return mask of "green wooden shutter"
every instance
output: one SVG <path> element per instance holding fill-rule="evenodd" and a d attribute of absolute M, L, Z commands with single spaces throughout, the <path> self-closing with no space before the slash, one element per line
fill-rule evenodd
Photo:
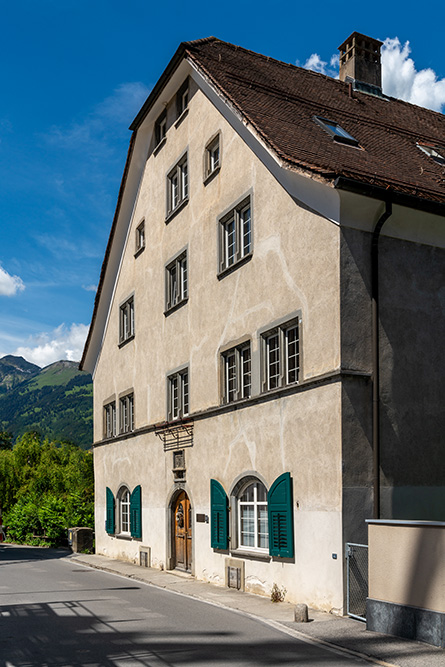
<path fill-rule="evenodd" d="M 292 488 L 292 481 L 290 473 L 284 473 L 275 480 L 270 489 L 267 496 L 268 504 L 269 544 L 269 552 L 271 556 L 286 557 L 292 558 L 294 554 L 293 515 Z"/>
<path fill-rule="evenodd" d="M 211 478 L 210 483 L 211 509 L 211 547 L 217 549 L 222 549 L 224 550 L 228 548 L 228 499 L 223 487 L 217 480 Z"/>
<path fill-rule="evenodd" d="M 114 496 L 111 490 L 107 486 L 106 491 L 106 532 L 109 534 L 114 534 L 115 530 L 115 503 Z"/>
<path fill-rule="evenodd" d="M 132 536 L 136 538 L 142 538 L 141 507 L 141 486 L 137 485 L 131 494 L 130 501 L 130 531 Z"/>

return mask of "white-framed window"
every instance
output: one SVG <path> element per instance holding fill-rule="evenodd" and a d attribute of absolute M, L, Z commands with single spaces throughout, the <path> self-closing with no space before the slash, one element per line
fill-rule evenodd
<path fill-rule="evenodd" d="M 134 397 L 133 393 L 129 393 L 119 399 L 119 419 L 120 433 L 123 434 L 133 431 L 134 427 Z"/>
<path fill-rule="evenodd" d="M 166 311 L 168 311 L 186 300 L 188 296 L 188 282 L 187 259 L 187 251 L 184 251 L 167 265 L 165 270 L 166 290 Z"/>
<path fill-rule="evenodd" d="M 184 112 L 187 109 L 189 100 L 189 83 L 187 79 L 182 85 L 178 91 L 176 97 L 177 117 L 179 118 Z"/>
<path fill-rule="evenodd" d="M 118 534 L 126 534 L 130 535 L 130 509 L 131 495 L 129 489 L 126 487 L 122 487 L 119 491 L 117 496 L 118 506 Z"/>
<path fill-rule="evenodd" d="M 219 264 L 220 272 L 227 270 L 252 253 L 252 226 L 251 203 L 250 197 L 248 197 L 219 220 L 219 255 L 220 259 Z"/>
<path fill-rule="evenodd" d="M 434 144 L 423 142 L 417 142 L 417 147 L 424 153 L 430 157 L 436 162 L 441 165 L 445 165 L 445 150 L 440 148 Z"/>
<path fill-rule="evenodd" d="M 169 173 L 167 177 L 167 216 L 176 210 L 182 203 L 188 199 L 188 172 L 187 155 L 185 155 L 175 166 Z"/>
<path fill-rule="evenodd" d="M 189 414 L 189 380 L 188 369 L 186 368 L 167 376 L 167 390 L 168 394 L 167 401 L 168 405 L 167 409 L 169 421 L 181 418 Z"/>
<path fill-rule="evenodd" d="M 251 397 L 251 347 L 250 342 L 234 347 L 222 353 L 223 377 L 223 401 L 226 403 Z"/>
<path fill-rule="evenodd" d="M 117 402 L 113 401 L 104 406 L 104 434 L 106 438 L 110 438 L 116 436 L 116 403 Z"/>
<path fill-rule="evenodd" d="M 145 222 L 144 220 L 137 226 L 136 230 L 135 245 L 135 252 L 138 253 L 144 249 L 145 247 Z"/>
<path fill-rule="evenodd" d="M 267 500 L 267 491 L 265 486 L 259 481 L 253 481 L 249 480 L 245 485 L 241 487 L 236 498 L 237 510 L 237 525 L 238 533 L 237 538 L 238 548 L 247 550 L 251 550 L 268 553 L 269 543 L 268 517 Z"/>
<path fill-rule="evenodd" d="M 266 332 L 261 335 L 262 349 L 262 387 L 264 391 L 270 390 L 299 382 L 300 362 L 300 348 L 299 323 L 298 319 L 295 319 L 275 327 Z"/>
<path fill-rule="evenodd" d="M 120 307 L 119 334 L 119 342 L 123 343 L 130 339 L 134 336 L 134 298 L 133 296 L 126 300 Z"/>
<path fill-rule="evenodd" d="M 155 140 L 156 146 L 160 144 L 166 137 L 167 125 L 167 115 L 165 110 L 158 118 L 155 122 Z"/>
<path fill-rule="evenodd" d="M 204 163 L 204 181 L 208 178 L 218 170 L 220 166 L 221 153 L 220 148 L 220 134 L 218 133 L 215 137 L 211 139 L 205 148 Z"/>
<path fill-rule="evenodd" d="M 315 122 L 331 136 L 334 141 L 348 145 L 357 147 L 359 146 L 359 142 L 343 128 L 336 122 L 328 119 L 317 116 L 314 116 L 313 118 Z"/>

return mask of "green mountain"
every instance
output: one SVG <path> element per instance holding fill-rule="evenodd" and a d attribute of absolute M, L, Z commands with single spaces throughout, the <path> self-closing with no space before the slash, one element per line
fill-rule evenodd
<path fill-rule="evenodd" d="M 38 374 L 41 370 L 39 366 L 28 362 L 22 357 L 7 355 L 0 359 L 0 394 L 4 393 L 24 381 Z"/>
<path fill-rule="evenodd" d="M 59 361 L 41 369 L 19 357 L 8 356 L 0 359 L 0 430 L 12 432 L 14 440 L 27 431 L 35 431 L 56 441 L 68 440 L 84 448 L 91 447 L 93 435 L 92 427 L 93 421 L 92 380 L 90 374 L 79 371 L 77 362 Z"/>

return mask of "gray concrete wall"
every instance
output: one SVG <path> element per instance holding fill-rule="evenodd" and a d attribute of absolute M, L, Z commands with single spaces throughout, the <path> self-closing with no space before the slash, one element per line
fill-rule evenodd
<path fill-rule="evenodd" d="M 382 517 L 434 520 L 445 520 L 445 411 L 443 407 L 445 392 L 444 353 L 445 327 L 445 251 L 439 248 L 382 237 L 380 244 L 380 343 L 381 365 L 381 453 Z"/>
<path fill-rule="evenodd" d="M 380 387 L 381 483 L 381 517 L 386 518 L 441 520 L 445 519 L 445 458 L 443 454 L 445 435 L 445 412 L 443 408 L 445 385 L 443 346 L 445 335 L 445 249 L 382 235 L 379 242 Z M 365 519 L 372 517 L 372 380 L 364 376 L 372 370 L 371 348 L 371 233 L 343 227 L 341 237 L 341 346 L 342 368 L 362 372 L 362 376 L 344 381 L 342 403 L 343 490 L 344 541 L 366 541 Z"/>

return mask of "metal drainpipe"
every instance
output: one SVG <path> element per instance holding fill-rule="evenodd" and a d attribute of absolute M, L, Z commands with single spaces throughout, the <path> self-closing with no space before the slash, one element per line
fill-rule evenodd
<path fill-rule="evenodd" d="M 385 211 L 381 216 L 375 226 L 372 238 L 371 257 L 371 288 L 372 310 L 372 398 L 373 404 L 372 430 L 373 452 L 373 488 L 374 492 L 373 519 L 380 519 L 380 433 L 379 424 L 380 420 L 379 416 L 380 412 L 379 391 L 380 387 L 379 374 L 379 283 L 378 266 L 379 262 L 378 245 L 380 234 L 384 224 L 392 214 L 392 201 L 385 201 Z"/>

